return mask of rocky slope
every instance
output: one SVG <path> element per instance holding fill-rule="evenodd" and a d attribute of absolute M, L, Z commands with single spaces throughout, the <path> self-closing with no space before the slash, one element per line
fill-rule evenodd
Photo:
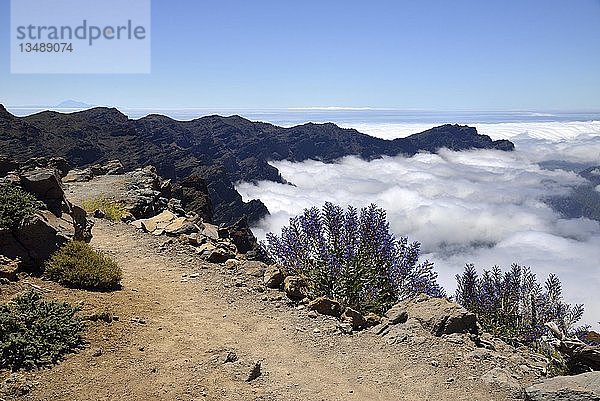
<path fill-rule="evenodd" d="M 449 300 L 419 295 L 394 305 L 384 316 L 362 315 L 327 298 L 306 299 L 300 277 L 289 276 L 284 279 L 277 267 L 249 259 L 243 242 L 236 242 L 244 227 L 232 226 L 224 239 L 220 227 L 194 222 L 204 228 L 191 234 L 175 221 L 180 219 L 167 210 L 158 215 L 126 223 L 95 218 L 85 227 L 94 227 L 91 245 L 116 259 L 123 271 L 122 289 L 110 293 L 69 289 L 20 271 L 12 277 L 0 279 L 0 304 L 31 286 L 51 298 L 82 305 L 81 317 L 87 322 L 86 347 L 50 369 L 28 372 L 0 371 L 0 400 L 223 400 L 439 400 L 529 400 L 600 400 L 600 372 L 547 380 L 547 359 L 525 347 L 514 347 L 481 331 L 475 315 Z M 26 169 L 3 177 L 26 186 L 37 176 L 37 185 L 27 187 L 50 207 L 76 204 L 91 196 L 115 199 L 131 198 L 132 205 L 160 206 L 171 201 L 152 188 L 167 188 L 150 167 L 123 174 L 100 175 L 88 181 L 67 183 L 65 189 L 55 186 L 61 175 L 42 175 L 53 165 L 63 165 L 59 159 L 37 160 L 29 162 L 39 167 L 31 172 Z M 47 183 L 57 191 L 36 191 Z M 151 214 L 156 207 L 131 209 Z M 213 258 L 218 249 L 222 257 Z M 0 246 L 0 255 L 8 249 Z"/>
<path fill-rule="evenodd" d="M 267 163 L 272 160 L 300 161 L 313 159 L 331 162 L 346 155 L 357 155 L 368 160 L 386 155 L 413 155 L 419 151 L 434 152 L 443 147 L 457 150 L 477 148 L 512 150 L 515 146 L 507 140 L 493 141 L 487 136 L 478 134 L 475 128 L 456 125 L 443 125 L 409 137 L 390 141 L 368 136 L 352 129 L 343 129 L 333 124 L 306 124 L 290 128 L 283 128 L 270 124 L 250 121 L 238 116 L 223 117 L 214 115 L 187 121 L 177 121 L 161 115 L 152 115 L 136 120 L 131 120 L 114 108 L 96 108 L 69 114 L 47 111 L 24 117 L 14 117 L 0 104 L 0 153 L 26 160 L 34 156 L 64 156 L 73 166 L 81 167 L 116 159 L 122 161 L 126 170 L 153 164 L 161 176 L 178 181 L 195 174 L 206 181 L 213 209 L 213 218 L 215 223 L 232 223 L 245 214 L 252 223 L 269 212 L 259 200 L 244 203 L 232 184 L 238 181 L 269 180 L 283 182 L 277 169 Z"/>

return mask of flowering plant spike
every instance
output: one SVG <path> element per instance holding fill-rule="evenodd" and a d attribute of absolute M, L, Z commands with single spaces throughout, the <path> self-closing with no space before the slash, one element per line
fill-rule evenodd
<path fill-rule="evenodd" d="M 303 214 L 290 219 L 289 226 L 283 227 L 280 237 L 272 233 L 267 234 L 267 250 L 272 258 L 282 267 L 287 275 L 300 275 L 307 278 L 313 295 L 331 297 L 348 306 L 363 312 L 371 311 L 381 313 L 399 301 L 419 293 L 425 293 L 432 296 L 444 296 L 444 290 L 436 283 L 437 275 L 433 270 L 433 264 L 427 261 L 419 263 L 420 246 L 418 242 L 409 243 L 406 237 L 396 238 L 390 233 L 385 211 L 373 204 L 360 210 L 350 206 L 346 209 L 326 202 L 322 209 L 315 207 L 304 210 Z"/>
<path fill-rule="evenodd" d="M 544 285 L 538 283 L 536 277 L 529 268 L 514 264 L 505 273 L 496 265 L 490 270 L 484 270 L 480 277 L 473 264 L 467 264 L 463 273 L 456 276 L 457 282 L 456 301 L 472 312 L 478 314 L 478 319 L 485 330 L 506 340 L 529 344 L 541 339 L 547 330 L 544 324 L 548 322 L 555 322 L 564 334 L 572 335 L 585 328 L 574 328 L 575 323 L 581 319 L 584 310 L 582 305 L 570 305 L 563 302 L 561 282 L 556 275 L 550 274 Z"/>

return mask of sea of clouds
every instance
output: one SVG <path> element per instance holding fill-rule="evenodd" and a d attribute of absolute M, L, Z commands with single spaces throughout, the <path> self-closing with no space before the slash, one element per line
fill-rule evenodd
<path fill-rule="evenodd" d="M 586 219 L 564 219 L 542 201 L 545 197 L 569 193 L 569 188 L 585 181 L 568 167 L 551 170 L 540 167 L 541 162 L 564 161 L 581 166 L 600 165 L 600 122 L 546 122 L 542 123 L 518 123 L 474 124 L 479 131 L 495 139 L 509 138 L 515 142 L 517 151 L 476 150 L 459 152 L 443 150 L 436 154 L 419 154 L 413 157 L 387 157 L 368 162 L 355 157 L 347 157 L 334 164 L 311 161 L 293 163 L 285 161 L 272 163 L 293 186 L 264 181 L 256 184 L 240 183 L 236 186 L 245 200 L 260 198 L 272 213 L 254 228 L 258 237 L 263 238 L 268 231 L 278 233 L 291 217 L 314 205 L 321 205 L 326 201 L 359 207 L 375 203 L 386 210 L 393 232 L 422 243 L 423 257 L 435 262 L 441 284 L 452 294 L 456 286 L 454 276 L 461 271 L 465 263 L 474 263 L 480 270 L 497 265 L 506 268 L 515 263 L 530 266 L 542 281 L 551 273 L 557 273 L 562 280 L 564 297 L 571 303 L 584 303 L 586 307 L 584 320 L 597 328 L 600 320 L 600 223 Z M 422 131 L 433 125 L 411 124 L 353 124 L 359 131 L 389 139 Z"/>

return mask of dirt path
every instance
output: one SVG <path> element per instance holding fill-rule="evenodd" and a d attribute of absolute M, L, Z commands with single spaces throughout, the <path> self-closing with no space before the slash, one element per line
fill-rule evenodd
<path fill-rule="evenodd" d="M 112 293 L 96 293 L 64 289 L 55 284 L 38 280 L 34 282 L 50 290 L 49 297 L 85 302 L 84 313 L 107 310 L 118 317 L 118 321 L 91 323 L 86 335 L 90 343 L 88 347 L 53 368 L 27 374 L 34 388 L 24 399 L 39 400 L 416 400 L 505 400 L 510 396 L 502 390 L 492 388 L 478 379 L 488 368 L 483 360 L 477 364 L 468 359 L 463 349 L 433 337 L 415 338 L 400 344 L 389 345 L 381 338 L 367 332 L 349 336 L 338 333 L 333 319 L 322 316 L 310 318 L 305 310 L 287 305 L 279 292 L 258 287 L 259 279 L 241 269 L 203 263 L 188 246 L 166 243 L 166 237 L 155 237 L 137 231 L 130 226 L 98 220 L 94 229 L 93 246 L 111 255 L 121 266 L 124 272 L 123 289 Z M 263 375 L 249 383 L 245 381 L 256 360 L 261 362 Z M 223 363 L 228 350 L 235 352 L 240 360 L 230 363 Z"/>

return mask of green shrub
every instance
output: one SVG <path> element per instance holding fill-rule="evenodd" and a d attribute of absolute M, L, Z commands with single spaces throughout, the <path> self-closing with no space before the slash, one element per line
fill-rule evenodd
<path fill-rule="evenodd" d="M 92 249 L 90 245 L 84 242 L 74 241 L 66 244 L 53 254 L 50 259 L 46 262 L 45 271 L 45 276 L 50 279 L 67 286 L 92 290 L 109 290 L 117 288 L 122 277 L 122 273 L 117 263 L 103 254 Z"/>
<path fill-rule="evenodd" d="M 28 217 L 45 208 L 45 204 L 37 199 L 31 194 L 16 186 L 8 184 L 0 185 L 0 228 L 16 228 L 24 218 Z"/>
<path fill-rule="evenodd" d="M 83 345 L 82 335 L 84 327 L 81 321 L 74 314 L 79 310 L 66 303 L 54 301 L 45 301 L 40 293 L 35 291 L 29 291 L 18 296 L 6 304 L 0 306 L 0 368 L 6 368 L 14 370 L 39 368 L 57 363 L 64 355 L 75 350 Z"/>
<path fill-rule="evenodd" d="M 104 213 L 106 218 L 113 221 L 120 221 L 122 217 L 126 215 L 127 211 L 122 203 L 106 198 L 100 197 L 95 198 L 87 199 L 82 201 L 82 207 L 86 212 L 91 213 L 96 210 L 100 210 Z"/>

